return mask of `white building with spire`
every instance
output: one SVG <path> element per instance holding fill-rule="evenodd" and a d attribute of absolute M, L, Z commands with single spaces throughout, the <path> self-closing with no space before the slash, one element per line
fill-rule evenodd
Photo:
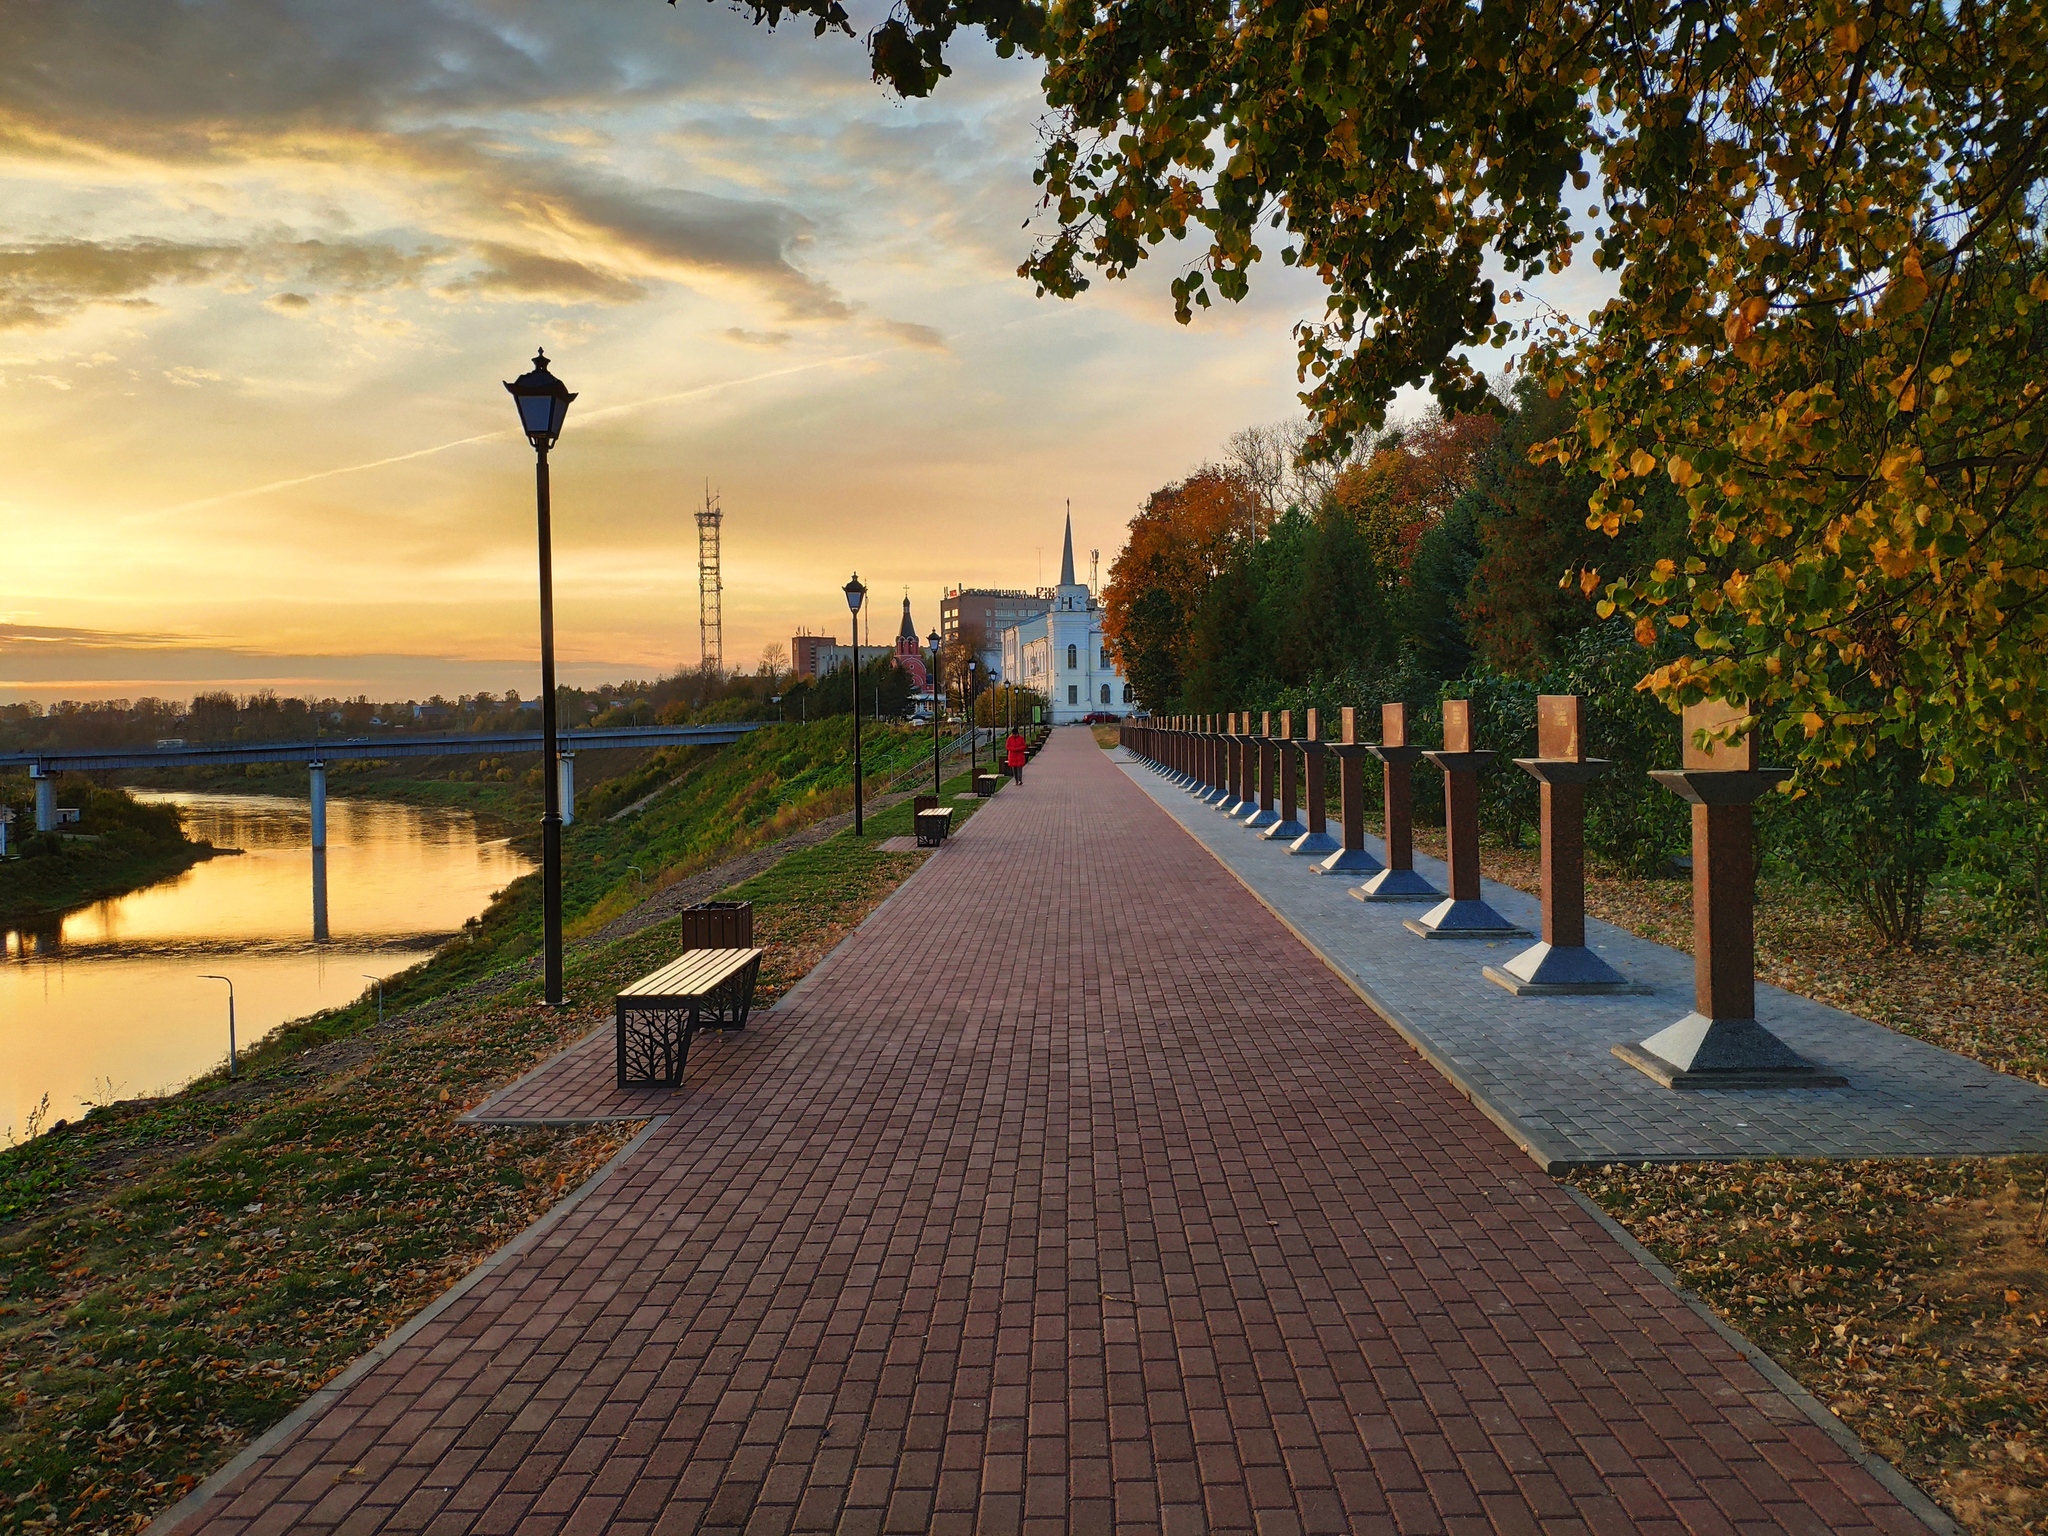
<path fill-rule="evenodd" d="M 1103 638 L 1102 610 L 1090 587 L 1076 580 L 1070 513 L 1066 521 L 1060 582 L 1045 613 L 1005 629 L 1001 634 L 1002 662 L 1000 680 L 1040 693 L 1049 701 L 1052 724 L 1079 722 L 1089 715 L 1128 716 L 1136 707 L 1130 685 L 1116 668 Z"/>

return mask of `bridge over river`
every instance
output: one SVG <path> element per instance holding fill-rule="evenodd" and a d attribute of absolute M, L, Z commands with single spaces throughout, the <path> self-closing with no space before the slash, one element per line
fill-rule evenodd
<path fill-rule="evenodd" d="M 173 767 L 205 767 L 256 763 L 305 762 L 309 773 L 314 851 L 325 849 L 326 764 L 331 761 L 372 760 L 463 755 L 499 755 L 542 750 L 542 732 L 537 729 L 505 732 L 427 733 L 383 737 L 321 738 L 295 741 L 183 744 L 85 751 L 0 753 L 0 770 L 27 767 L 36 789 L 36 830 L 47 831 L 59 824 L 55 782 L 63 772 Z M 760 727 L 763 722 L 732 722 L 708 725 L 590 728 L 558 732 L 558 768 L 565 825 L 573 820 L 574 790 L 573 765 L 576 752 L 632 748 L 725 745 Z"/>
<path fill-rule="evenodd" d="M 409 734 L 394 736 L 237 743 L 165 744 L 145 749 L 0 754 L 0 769 L 27 767 L 34 785 L 36 830 L 45 832 L 60 824 L 56 781 L 64 772 L 304 761 L 308 770 L 311 832 L 313 932 L 316 943 L 328 940 L 326 770 L 328 762 L 467 755 L 500 755 L 543 750 L 542 731 Z M 725 745 L 760 727 L 763 722 L 732 722 L 712 725 L 593 728 L 558 732 L 557 766 L 564 825 L 574 822 L 574 758 L 578 751 Z"/>

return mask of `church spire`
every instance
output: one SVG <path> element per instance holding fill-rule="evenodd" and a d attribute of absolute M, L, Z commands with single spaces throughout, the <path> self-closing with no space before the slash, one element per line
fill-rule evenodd
<path fill-rule="evenodd" d="M 1062 586 L 1071 586 L 1076 584 L 1071 523 L 1071 504 L 1070 499 L 1067 504 L 1067 512 L 1060 582 Z"/>
<path fill-rule="evenodd" d="M 897 638 L 899 642 L 908 641 L 915 649 L 918 639 L 911 615 L 911 602 L 907 589 L 903 601 L 902 617 Z"/>

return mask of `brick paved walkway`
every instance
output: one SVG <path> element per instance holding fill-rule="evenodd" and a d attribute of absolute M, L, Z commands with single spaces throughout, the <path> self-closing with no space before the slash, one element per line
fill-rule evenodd
<path fill-rule="evenodd" d="M 2048 1089 L 1835 1008 L 1765 984 L 1757 987 L 1757 1017 L 1802 1055 L 1848 1077 L 1843 1089 L 1669 1091 L 1610 1053 L 1616 1043 L 1640 1041 L 1692 1010 L 1692 956 L 1589 918 L 1587 941 L 1631 980 L 1652 986 L 1649 996 L 1517 997 L 1484 978 L 1483 967 L 1504 963 L 1533 941 L 1423 941 L 1401 925 L 1417 907 L 1360 903 L 1348 895 L 1357 878 L 1327 878 L 1173 786 L 1135 757 L 1119 751 L 1126 772 L 1225 867 L 1312 944 L 1542 1163 L 1553 1170 L 1612 1161 L 1688 1161 L 1745 1157 L 1965 1157 L 2048 1152 Z M 1505 918 L 1540 933 L 1541 900 L 1487 880 L 1484 896 Z M 1442 861 L 1417 855 L 1416 870 L 1442 890 L 1448 881 Z M 1367 849 L 1383 857 L 1382 840 L 1368 836 Z"/>
<path fill-rule="evenodd" d="M 221 1536 L 429 1531 L 436 1536 L 661 1536 L 692 1531 L 1904 1531 L 1919 1528 L 1903 1508 L 1379 1021 L 1078 731 L 1058 731 L 1021 790 L 1007 789 L 745 1041 L 692 1061 L 690 1090 L 598 1189 L 463 1293 L 185 1525 Z M 557 1067 L 591 1084 L 586 1046 Z"/>

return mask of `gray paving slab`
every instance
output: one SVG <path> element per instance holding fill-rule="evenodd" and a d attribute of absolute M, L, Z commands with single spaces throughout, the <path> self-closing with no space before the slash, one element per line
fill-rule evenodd
<path fill-rule="evenodd" d="M 1846 1088 L 1671 1091 L 1610 1055 L 1612 1045 L 1640 1040 L 1691 1011 L 1693 964 L 1690 955 L 1589 918 L 1588 944 L 1648 994 L 1586 997 L 1516 997 L 1481 974 L 1519 952 L 1529 940 L 1444 942 L 1419 938 L 1401 925 L 1418 907 L 1361 903 L 1347 894 L 1355 879 L 1312 875 L 1309 859 L 1293 857 L 1202 805 L 1137 758 L 1118 750 L 1124 770 L 1228 870 L 1376 1007 L 1420 1051 L 1547 1169 L 1617 1161 L 1678 1161 L 1790 1156 L 1827 1158 L 1998 1155 L 2048 1151 L 2048 1090 L 1835 1008 L 1763 984 L 1758 987 L 1758 1018 L 1801 1054 L 1846 1076 Z M 1535 897 L 1488 880 L 1484 898 L 1509 920 L 1540 931 L 1541 904 Z M 1445 889 L 1444 864 L 1417 854 L 1416 870 Z"/>

